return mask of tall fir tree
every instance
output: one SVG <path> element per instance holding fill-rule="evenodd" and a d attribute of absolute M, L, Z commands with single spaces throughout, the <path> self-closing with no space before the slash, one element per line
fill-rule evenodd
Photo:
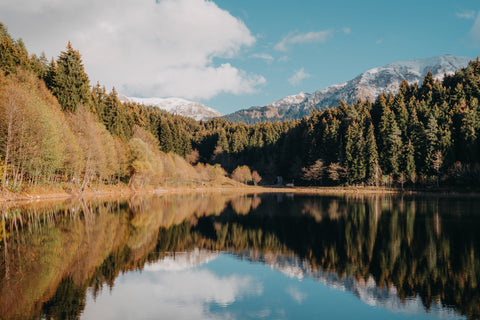
<path fill-rule="evenodd" d="M 159 137 L 160 147 L 163 152 L 169 152 L 174 150 L 173 141 L 173 137 L 171 128 L 170 124 L 168 120 L 162 120 L 162 121 L 158 129 L 159 134 L 158 132 Z"/>
<path fill-rule="evenodd" d="M 428 122 L 425 131 L 425 148 L 424 146 L 425 154 L 425 160 L 424 173 L 429 174 L 433 173 L 432 170 L 432 163 L 435 152 L 438 151 L 438 124 L 434 116 L 432 115 L 428 118 Z"/>
<path fill-rule="evenodd" d="M 364 180 L 366 172 L 365 163 L 365 156 L 364 152 L 365 146 L 365 142 L 363 136 L 362 131 L 358 123 L 354 121 L 348 128 L 345 139 L 345 165 L 348 169 L 349 175 L 348 179 L 350 183 L 359 182 Z"/>
<path fill-rule="evenodd" d="M 85 72 L 80 53 L 76 50 L 73 49 L 71 43 L 69 42 L 65 51 L 61 52 L 56 62 L 56 67 L 55 67 L 50 89 L 57 98 L 64 111 L 75 112 L 79 104 L 84 104 L 90 109 L 92 105 L 92 100 L 88 75 Z"/>
<path fill-rule="evenodd" d="M 379 159 L 376 141 L 375 139 L 374 128 L 372 123 L 370 123 L 366 134 L 365 143 L 366 166 L 366 179 L 369 184 L 374 185 L 378 184 L 379 174 Z"/>
<path fill-rule="evenodd" d="M 404 158 L 404 166 L 403 171 L 408 179 L 412 179 L 411 178 L 415 173 L 416 175 L 415 156 L 415 151 L 412 143 L 410 139 L 409 139 L 407 144 L 405 145 L 405 149 L 403 154 Z"/>
<path fill-rule="evenodd" d="M 389 174 L 398 175 L 400 167 L 400 159 L 402 148 L 401 132 L 396 122 L 394 113 L 387 107 L 382 115 L 379 126 L 379 141 L 381 141 L 380 150 L 380 163 L 382 168 Z"/>

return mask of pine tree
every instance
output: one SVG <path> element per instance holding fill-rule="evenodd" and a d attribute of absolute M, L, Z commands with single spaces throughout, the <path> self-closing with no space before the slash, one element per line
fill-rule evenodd
<path fill-rule="evenodd" d="M 163 120 L 158 128 L 159 134 L 160 149 L 164 152 L 168 152 L 173 151 L 173 138 L 171 129 L 169 123 L 169 121 L 165 120 Z"/>
<path fill-rule="evenodd" d="M 418 171 L 422 166 L 425 160 L 423 155 L 424 147 L 424 139 L 425 141 L 423 124 L 419 121 L 416 110 L 415 103 L 411 100 L 410 105 L 411 110 L 409 119 L 408 130 L 409 135 L 408 136 L 412 143 L 415 151 L 415 163 Z"/>
<path fill-rule="evenodd" d="M 112 90 L 105 98 L 103 103 L 104 109 L 104 122 L 106 126 L 108 131 L 117 136 L 126 140 L 130 138 L 131 134 L 131 129 L 129 124 L 127 123 L 125 115 L 125 109 L 120 102 L 115 88 L 112 88 Z"/>
<path fill-rule="evenodd" d="M 432 166 L 436 173 L 436 180 L 437 188 L 439 185 L 439 180 L 440 168 L 442 167 L 443 163 L 443 156 L 441 151 L 437 150 L 433 155 L 432 160 Z"/>
<path fill-rule="evenodd" d="M 0 39 L 0 65 L 5 75 L 12 73 L 14 73 L 18 64 L 18 53 L 14 43 L 10 37 L 6 36 Z"/>
<path fill-rule="evenodd" d="M 434 81 L 432 72 L 429 71 L 424 79 L 419 91 L 419 100 L 423 100 L 427 105 L 430 105 L 433 99 L 433 91 Z"/>
<path fill-rule="evenodd" d="M 345 139 L 345 164 L 349 171 L 349 182 L 356 182 L 364 180 L 366 172 L 365 163 L 365 157 L 364 153 L 365 143 L 361 129 L 357 122 L 353 122 L 351 126 L 348 127 L 347 132 Z"/>
<path fill-rule="evenodd" d="M 93 102 L 94 108 L 94 112 L 97 116 L 100 122 L 107 126 L 108 121 L 106 111 L 107 111 L 106 102 L 106 90 L 104 86 L 101 86 L 97 81 L 97 84 L 93 87 L 92 92 Z"/>
<path fill-rule="evenodd" d="M 407 132 L 408 118 L 409 115 L 405 104 L 404 97 L 402 91 L 400 91 L 395 97 L 394 102 L 392 108 L 392 110 L 395 114 L 397 124 L 402 133 L 402 136 L 405 137 L 407 136 Z"/>
<path fill-rule="evenodd" d="M 217 147 L 221 147 L 222 151 L 228 153 L 230 148 L 229 147 L 227 136 L 225 131 L 223 128 L 218 132 Z"/>
<path fill-rule="evenodd" d="M 431 115 L 428 120 L 427 126 L 425 132 L 425 149 L 424 147 L 425 153 L 425 174 L 430 172 L 432 168 L 432 162 L 434 157 L 434 153 L 438 150 L 438 125 L 435 116 Z"/>
<path fill-rule="evenodd" d="M 402 150 L 401 132 L 397 125 L 393 112 L 387 107 L 382 115 L 379 127 L 379 135 L 381 143 L 380 152 L 380 161 L 381 167 L 385 169 L 386 173 L 390 173 L 394 175 L 399 175 L 400 157 Z"/>
<path fill-rule="evenodd" d="M 80 53 L 72 48 L 71 43 L 69 42 L 65 51 L 61 52 L 57 60 L 50 89 L 57 98 L 64 111 L 75 112 L 79 104 L 83 104 L 90 108 L 91 108 L 91 94 L 88 76 L 85 72 L 82 62 Z"/>
<path fill-rule="evenodd" d="M 44 81 L 48 88 L 52 90 L 54 86 L 54 79 L 55 75 L 57 72 L 57 66 L 56 61 L 52 58 L 50 63 L 49 63 L 47 67 L 45 76 Z"/>
<path fill-rule="evenodd" d="M 404 151 L 404 171 L 406 175 L 407 178 L 411 179 L 411 178 L 415 173 L 416 175 L 415 156 L 415 151 L 412 143 L 410 139 L 409 139 Z"/>
<path fill-rule="evenodd" d="M 373 185 L 377 185 L 379 181 L 379 162 L 377 146 L 374 133 L 374 128 L 372 123 L 370 123 L 367 132 L 365 140 L 365 154 L 367 158 L 366 161 L 366 178 L 368 183 Z"/>

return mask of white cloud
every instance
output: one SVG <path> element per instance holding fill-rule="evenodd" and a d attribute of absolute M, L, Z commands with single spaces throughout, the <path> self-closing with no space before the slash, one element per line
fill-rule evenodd
<path fill-rule="evenodd" d="M 291 286 L 287 288 L 286 292 L 291 296 L 293 300 L 297 302 L 299 305 L 303 303 L 301 302 L 306 299 L 308 295 L 302 292 L 297 288 L 292 286 Z"/>
<path fill-rule="evenodd" d="M 479 12 L 472 28 L 470 32 L 471 35 L 475 41 L 480 42 L 480 12 Z"/>
<path fill-rule="evenodd" d="M 332 34 L 332 30 L 322 30 L 324 31 L 313 32 L 301 33 L 296 35 L 291 33 L 286 36 L 279 42 L 274 46 L 274 49 L 280 51 L 287 51 L 289 46 L 294 44 L 305 43 L 312 43 L 317 42 L 324 43 Z"/>
<path fill-rule="evenodd" d="M 295 86 L 300 84 L 303 80 L 311 77 L 311 75 L 305 72 L 304 68 L 301 68 L 301 69 L 294 73 L 294 75 L 288 79 L 288 80 L 290 84 Z"/>
<path fill-rule="evenodd" d="M 475 18 L 475 14 L 476 12 L 472 10 L 467 10 L 469 11 L 464 11 L 458 12 L 457 11 L 456 16 L 461 19 L 473 19 Z"/>
<path fill-rule="evenodd" d="M 351 29 L 349 27 L 345 27 L 341 30 L 346 34 L 347 34 L 347 35 L 351 33 Z"/>
<path fill-rule="evenodd" d="M 263 292 L 263 286 L 250 276 L 238 275 L 219 276 L 208 270 L 195 268 L 189 270 L 169 272 L 164 270 L 156 271 L 154 265 L 152 270 L 144 270 L 141 277 L 134 273 L 127 274 L 117 279 L 114 291 L 105 290 L 97 296 L 94 303 L 92 295 L 88 292 L 86 307 L 82 315 L 84 319 L 112 319 L 129 318 L 133 319 L 148 318 L 183 319 L 223 319 L 230 317 L 222 311 L 215 314 L 211 313 L 209 306 L 215 304 L 222 306 L 228 306 L 236 301 L 249 296 L 261 296 Z M 135 304 L 135 308 L 130 307 Z"/>
<path fill-rule="evenodd" d="M 281 62 L 285 62 L 289 60 L 289 57 L 287 56 L 283 56 L 277 59 L 279 60 L 277 61 Z"/>
<path fill-rule="evenodd" d="M 86 70 L 93 83 L 99 81 L 108 87 L 116 86 L 117 90 L 128 95 L 147 96 L 178 96 L 191 99 L 207 99 L 223 92 L 238 94 L 254 92 L 265 80 L 262 76 L 247 73 L 227 63 L 216 65 L 213 58 L 233 58 L 245 47 L 252 46 L 256 40 L 244 23 L 209 0 L 141 0 L 137 1 L 123 0 L 74 0 L 70 1 L 52 0 L 7 0 L 0 2 L 0 20 L 6 24 L 14 37 L 22 37 L 30 51 L 38 53 L 45 51 L 48 56 L 55 56 L 64 49 L 68 40 L 82 55 Z"/>
<path fill-rule="evenodd" d="M 253 54 L 249 57 L 253 58 L 262 59 L 267 61 L 268 62 L 272 62 L 274 59 L 275 61 L 274 57 L 268 54 L 264 53 L 260 53 L 258 54 Z"/>

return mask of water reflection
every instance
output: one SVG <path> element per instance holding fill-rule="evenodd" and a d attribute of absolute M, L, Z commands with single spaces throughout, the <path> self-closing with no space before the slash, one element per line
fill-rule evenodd
<path fill-rule="evenodd" d="M 261 294 L 262 289 L 251 276 L 239 275 L 219 276 L 208 270 L 192 268 L 215 258 L 216 254 L 196 250 L 191 253 L 177 255 L 174 259 L 168 256 L 162 261 L 146 264 L 140 277 L 126 277 L 120 282 L 115 285 L 115 295 L 102 295 L 96 299 L 95 303 L 88 302 L 83 316 L 88 319 L 113 319 L 138 318 L 137 313 L 131 310 L 132 306 L 142 310 L 141 315 L 149 315 L 153 318 L 161 317 L 167 319 L 206 319 L 210 318 L 205 309 L 205 304 L 216 304 L 220 306 L 227 306 L 237 300 L 240 296 Z"/>
<path fill-rule="evenodd" d="M 100 313 L 115 310 L 120 315 L 128 314 L 132 297 L 141 297 L 134 308 L 143 308 L 146 313 L 161 302 L 164 317 L 180 318 L 195 314 L 205 314 L 206 302 L 221 306 L 231 305 L 241 297 L 262 295 L 263 287 L 252 275 L 238 274 L 219 275 L 197 267 L 217 261 L 220 252 L 229 252 L 239 259 L 266 264 L 293 279 L 314 279 L 329 286 L 351 292 L 365 303 L 397 312 L 417 314 L 426 310 L 434 317 L 454 317 L 457 313 L 476 320 L 480 315 L 480 291 L 477 283 L 480 276 L 479 237 L 480 218 L 476 211 L 480 204 L 479 199 L 368 197 L 327 197 L 292 195 L 191 195 L 133 198 L 128 200 L 103 201 L 53 202 L 1 208 L 0 235 L 0 319 L 16 319 L 44 317 L 57 319 L 74 318 L 79 316 L 115 318 L 115 314 Z M 300 305 L 311 298 L 293 283 L 283 292 Z M 123 303 L 114 307 L 104 290 L 113 290 Z M 273 316 L 273 311 L 258 309 L 256 316 Z M 135 270 L 142 271 L 141 278 L 128 276 Z"/>

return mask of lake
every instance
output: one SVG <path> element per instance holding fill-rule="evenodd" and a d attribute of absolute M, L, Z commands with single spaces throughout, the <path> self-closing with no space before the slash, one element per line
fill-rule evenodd
<path fill-rule="evenodd" d="M 321 319 L 480 319 L 480 199 L 472 197 L 440 197 L 375 195 L 328 196 L 293 194 L 271 194 L 247 195 L 229 193 L 135 197 L 130 199 L 46 201 L 18 205 L 4 204 L 0 208 L 0 319 Z"/>

